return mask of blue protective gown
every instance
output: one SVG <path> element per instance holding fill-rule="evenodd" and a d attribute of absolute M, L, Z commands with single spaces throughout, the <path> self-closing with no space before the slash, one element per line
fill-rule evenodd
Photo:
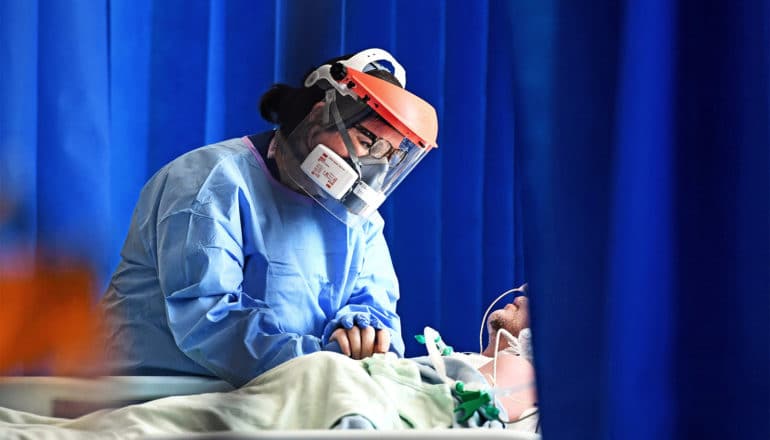
<path fill-rule="evenodd" d="M 119 369 L 126 374 L 178 374 L 215 375 L 238 387 L 261 373 L 296 356 L 324 349 L 333 330 L 340 325 L 348 328 L 355 323 L 389 329 L 391 336 L 391 350 L 402 356 L 404 347 L 396 305 L 400 292 L 383 232 L 383 219 L 376 213 L 358 228 L 350 229 L 310 198 L 292 191 L 274 179 L 249 138 L 243 137 L 196 149 L 177 158 L 154 175 L 142 190 L 121 255 L 122 259 L 102 300 L 111 325 L 110 354 Z M 270 132 L 254 137 L 258 148 L 264 151 L 272 136 Z"/>

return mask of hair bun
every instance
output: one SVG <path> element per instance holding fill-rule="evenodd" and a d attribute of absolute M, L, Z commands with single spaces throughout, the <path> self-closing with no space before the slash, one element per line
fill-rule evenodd
<path fill-rule="evenodd" d="M 281 124 L 280 116 L 281 112 L 282 104 L 289 95 L 293 93 L 293 88 L 285 84 L 273 84 L 271 88 L 262 95 L 259 106 L 261 116 L 267 121 L 277 124 Z"/>
<path fill-rule="evenodd" d="M 314 105 L 324 99 L 325 91 L 317 85 L 310 87 L 301 87 L 297 88 L 281 83 L 273 84 L 262 96 L 259 105 L 260 114 L 266 121 L 278 125 L 280 131 L 288 137 L 311 111 Z M 344 123 L 347 128 L 371 114 L 372 110 L 366 103 L 348 96 L 338 95 L 338 106 Z M 398 86 L 402 86 L 390 71 L 376 69 L 364 71 L 368 74 Z M 331 64 L 337 61 L 349 58 L 349 55 L 330 60 L 323 64 Z"/>

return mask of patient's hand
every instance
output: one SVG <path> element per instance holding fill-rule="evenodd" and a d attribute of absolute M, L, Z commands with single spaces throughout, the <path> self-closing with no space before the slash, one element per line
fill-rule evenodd
<path fill-rule="evenodd" d="M 386 353 L 390 346 L 390 336 L 387 329 L 376 330 L 372 327 L 368 326 L 362 329 L 354 325 L 351 329 L 346 329 L 341 327 L 336 329 L 329 338 L 330 341 L 336 340 L 340 346 L 342 353 L 354 359 L 362 359 L 370 356 L 374 353 Z"/>

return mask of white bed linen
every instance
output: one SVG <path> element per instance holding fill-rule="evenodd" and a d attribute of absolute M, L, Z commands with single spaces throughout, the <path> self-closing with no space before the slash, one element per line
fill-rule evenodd
<path fill-rule="evenodd" d="M 311 430 L 266 431 L 256 435 L 250 434 L 221 432 L 188 436 L 165 436 L 147 437 L 148 440 L 181 440 L 185 439 L 198 440 L 211 440 L 215 439 L 234 440 L 251 440 L 255 439 L 268 440 L 288 440 L 369 439 L 402 440 L 407 439 L 433 440 L 456 439 L 487 440 L 542 440 L 540 435 L 535 433 L 477 428 L 466 428 L 464 429 L 444 429 L 393 431 L 363 431 Z"/>
<path fill-rule="evenodd" d="M 43 438 L 166 438 L 171 439 L 194 438 L 402 438 L 406 437 L 435 438 L 453 437 L 535 439 L 540 437 L 529 433 L 486 429 L 438 430 L 417 429 L 399 433 L 391 430 L 405 428 L 400 422 L 399 409 L 393 405 L 398 396 L 389 396 L 377 381 L 362 373 L 358 362 L 333 353 L 322 354 L 296 359 L 255 380 L 247 387 L 232 392 L 173 397 L 115 410 L 105 410 L 76 419 L 53 418 L 0 408 L 0 438 L 38 439 Z M 152 378 L 123 378 L 110 378 L 106 381 L 68 380 L 80 383 L 58 384 L 60 398 L 63 390 L 80 399 L 104 399 L 111 391 L 120 390 L 122 399 L 174 392 L 188 392 L 207 388 L 211 391 L 227 386 L 221 383 L 193 378 L 168 378 L 163 389 L 151 386 Z M 326 431 L 333 421 L 347 413 L 361 414 L 375 426 L 386 431 Z M 14 386 L 22 386 L 23 378 L 0 381 L 0 397 L 8 397 Z M 436 416 L 433 421 L 427 420 L 419 428 L 435 428 L 447 425 Z M 320 398 L 313 389 L 320 383 L 327 389 L 329 399 Z M 299 431 L 266 431 L 299 425 L 305 428 L 319 428 Z M 51 386 L 65 379 L 49 377 Z M 431 405 L 429 399 L 418 407 Z M 445 412 L 444 406 L 433 414 Z M 310 392 L 311 399 L 303 399 Z M 418 419 L 432 419 L 421 415 Z M 17 389 L 23 396 L 24 390 Z"/>

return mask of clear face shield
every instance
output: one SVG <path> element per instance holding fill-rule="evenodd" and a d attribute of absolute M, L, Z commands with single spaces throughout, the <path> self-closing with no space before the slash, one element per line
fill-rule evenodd
<path fill-rule="evenodd" d="M 352 227 L 358 225 L 369 217 L 426 155 L 430 148 L 417 145 L 373 112 L 368 116 L 346 128 L 339 110 L 335 90 L 328 90 L 322 106 L 316 106 L 304 120 L 284 139 L 279 138 L 276 154 L 280 156 L 279 167 L 283 176 L 288 177 L 290 185 L 306 193 L 342 222 Z"/>

